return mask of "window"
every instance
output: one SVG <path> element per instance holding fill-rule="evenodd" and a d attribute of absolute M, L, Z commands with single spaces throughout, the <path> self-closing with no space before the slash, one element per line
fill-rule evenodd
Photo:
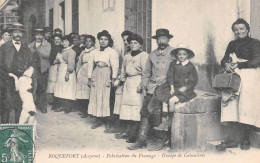
<path fill-rule="evenodd" d="M 115 6 L 115 0 L 103 0 L 102 3 L 103 11 L 113 11 Z"/>
<path fill-rule="evenodd" d="M 78 0 L 73 0 L 72 3 L 72 31 L 78 33 L 79 31 L 79 5 Z"/>
<path fill-rule="evenodd" d="M 152 0 L 125 0 L 125 30 L 128 30 L 138 34 L 142 37 L 144 41 L 143 50 L 149 53 L 151 52 L 151 29 L 152 17 L 151 13 L 152 5 Z"/>
<path fill-rule="evenodd" d="M 50 26 L 52 30 L 53 28 L 53 9 L 50 9 L 49 12 L 49 28 Z"/>

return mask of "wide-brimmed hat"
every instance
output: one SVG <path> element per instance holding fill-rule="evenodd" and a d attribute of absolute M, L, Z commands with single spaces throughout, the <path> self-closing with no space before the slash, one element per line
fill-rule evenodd
<path fill-rule="evenodd" d="M 131 44 L 129 43 L 133 40 L 137 41 L 140 45 L 143 45 L 143 40 L 141 36 L 137 34 L 133 34 L 131 35 L 127 38 L 128 45 L 129 44 Z"/>
<path fill-rule="evenodd" d="M 189 49 L 189 48 L 186 44 L 182 43 L 180 45 L 179 43 L 175 49 L 171 51 L 171 55 L 173 55 L 176 59 L 177 57 L 177 55 L 179 50 L 183 50 L 187 51 L 188 55 L 189 53 L 188 59 L 190 59 L 194 57 L 195 55 L 193 51 Z"/>
<path fill-rule="evenodd" d="M 169 30 L 167 29 L 162 29 L 164 28 L 160 29 L 157 29 L 156 31 L 156 35 L 151 37 L 154 39 L 156 39 L 160 37 L 161 36 L 165 36 L 169 38 L 172 38 L 174 36 L 170 34 L 169 35 Z"/>
<path fill-rule="evenodd" d="M 24 32 L 25 32 L 25 30 L 23 24 L 18 23 L 14 23 L 14 25 L 13 23 L 9 29 L 12 33 L 13 30 L 18 30 Z"/>

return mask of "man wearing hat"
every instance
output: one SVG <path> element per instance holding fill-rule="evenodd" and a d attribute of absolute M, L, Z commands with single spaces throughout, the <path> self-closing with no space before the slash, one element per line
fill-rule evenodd
<path fill-rule="evenodd" d="M 138 137 L 137 142 L 128 147 L 128 149 L 133 150 L 139 149 L 144 147 L 147 145 L 146 140 L 149 129 L 152 125 L 151 115 L 147 108 L 153 96 L 156 87 L 167 82 L 167 72 L 169 68 L 170 64 L 174 59 L 170 54 L 173 49 L 169 44 L 170 39 L 173 37 L 167 29 L 158 29 L 155 36 L 151 37 L 157 41 L 158 48 L 151 52 L 148 59 L 142 78 L 141 86 L 143 91 L 144 97 L 143 105 L 141 111 L 141 120 Z M 165 144 L 167 143 L 168 139 L 166 133 L 162 133 L 160 137 L 162 137 L 155 143 L 148 146 L 148 150 L 153 151 L 162 149 Z"/>
<path fill-rule="evenodd" d="M 48 27 L 44 27 L 44 36 L 45 40 L 46 40 L 50 43 L 52 43 L 52 28 Z"/>
<path fill-rule="evenodd" d="M 35 41 L 34 41 L 28 45 L 28 46 L 36 59 L 36 63 L 37 67 L 36 66 L 37 76 L 37 90 L 36 94 L 37 94 L 36 102 L 37 108 L 41 110 L 42 113 L 46 113 L 47 111 L 46 93 L 48 77 L 48 72 L 50 65 L 49 59 L 51 48 L 51 44 L 47 42 L 44 38 L 44 29 L 40 28 L 35 28 L 34 33 Z"/>
<path fill-rule="evenodd" d="M 16 91 L 15 90 L 15 86 L 14 79 L 8 75 L 11 73 L 17 76 L 18 78 L 22 76 L 25 71 L 26 70 L 31 66 L 35 67 L 34 60 L 34 58 L 30 50 L 27 45 L 22 42 L 21 40 L 25 31 L 22 24 L 15 23 L 17 24 L 13 24 L 10 30 L 12 36 L 12 40 L 4 44 L 0 47 L 0 78 L 4 85 L 3 96 L 4 99 L 3 110 L 1 114 L 1 123 L 10 123 L 9 118 L 10 113 L 11 109 L 15 109 L 15 122 L 18 123 L 22 108 L 22 102 L 18 92 Z"/>

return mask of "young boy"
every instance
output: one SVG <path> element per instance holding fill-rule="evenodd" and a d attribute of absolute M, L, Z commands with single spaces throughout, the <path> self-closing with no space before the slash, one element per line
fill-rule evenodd
<path fill-rule="evenodd" d="M 186 102 L 197 96 L 195 95 L 194 89 L 198 81 L 198 77 L 196 68 L 195 67 L 190 61 L 194 56 L 194 55 L 193 51 L 187 48 L 184 44 L 180 44 L 177 48 L 172 51 L 171 53 L 177 60 L 176 62 L 172 62 L 170 65 L 167 75 L 167 82 L 158 87 L 155 91 L 154 98 L 156 98 L 158 101 L 163 107 L 163 112 L 167 112 L 167 104 L 169 104 L 170 108 L 169 107 L 169 112 L 174 112 L 176 103 L 181 102 L 181 103 Z M 162 123 L 155 129 L 162 130 L 164 130 L 168 129 L 167 120 L 167 116 L 165 117 L 163 113 Z M 149 111 L 149 106 L 148 105 L 148 109 Z M 153 110 L 151 107 L 150 109 Z"/>

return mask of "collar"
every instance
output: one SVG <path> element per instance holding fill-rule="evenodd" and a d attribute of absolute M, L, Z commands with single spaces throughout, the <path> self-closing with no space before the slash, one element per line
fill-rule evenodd
<path fill-rule="evenodd" d="M 70 46 L 64 49 L 62 50 L 64 51 L 72 48 L 74 46 Z"/>
<path fill-rule="evenodd" d="M 84 52 L 88 53 L 95 49 L 95 47 L 92 47 L 88 49 L 86 47 L 84 51 Z"/>
<path fill-rule="evenodd" d="M 168 50 L 170 46 L 169 45 L 163 50 L 161 50 L 157 48 L 156 53 L 158 56 L 161 55 L 163 56 L 166 55 L 166 51 Z"/>
<path fill-rule="evenodd" d="M 21 41 L 19 41 L 18 40 L 19 44 L 16 44 L 14 43 L 18 42 L 12 39 L 13 46 L 14 45 L 21 45 Z"/>
<path fill-rule="evenodd" d="M 181 62 L 179 60 L 175 63 L 177 64 L 181 64 L 183 66 L 187 65 L 189 62 L 189 60 L 187 58 L 185 61 Z"/>
<path fill-rule="evenodd" d="M 99 51 L 100 49 L 100 51 L 104 51 L 110 46 L 105 46 L 107 47 L 100 47 Z"/>
<path fill-rule="evenodd" d="M 130 52 L 131 56 L 135 56 L 141 53 L 143 51 L 139 49 L 140 50 L 134 51 L 132 51 Z"/>

